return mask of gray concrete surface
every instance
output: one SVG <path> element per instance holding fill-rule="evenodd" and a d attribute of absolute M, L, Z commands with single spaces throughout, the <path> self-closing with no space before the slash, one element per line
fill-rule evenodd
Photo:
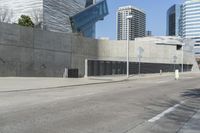
<path fill-rule="evenodd" d="M 68 34 L 58 33 L 23 27 L 16 25 L 12 25 L 8 24 L 0 23 L 0 76 L 18 76 L 25 77 L 29 76 L 36 77 L 62 77 L 64 72 L 65 68 L 79 68 L 79 76 L 84 76 L 85 72 L 85 59 L 91 59 L 119 61 L 126 61 L 126 41 L 95 40 L 86 38 L 76 34 Z M 134 62 L 138 62 L 137 55 L 137 51 L 138 47 L 142 47 L 144 50 L 142 57 L 141 62 L 154 63 L 163 63 L 174 64 L 173 57 L 175 55 L 178 57 L 176 63 L 181 65 L 182 61 L 182 57 L 181 50 L 176 50 L 176 45 L 156 44 L 157 41 L 167 40 L 167 38 L 145 38 L 147 39 L 137 39 L 134 41 L 130 41 L 130 61 Z M 192 53 L 185 52 L 184 57 L 184 64 L 194 64 L 194 58 Z M 171 43 L 178 40 L 169 39 Z"/>
<path fill-rule="evenodd" d="M 200 86 L 200 74 L 189 73 L 191 74 L 186 74 L 179 80 L 174 80 L 174 77 L 170 76 L 159 76 L 137 80 L 131 80 L 124 82 L 119 82 L 115 83 L 81 86 L 62 88 L 47 89 L 6 92 L 0 92 L 0 133 L 70 133 L 147 133 L 178 133 L 184 129 L 192 120 L 191 118 L 199 119 L 198 115 L 194 115 L 200 110 L 200 94 L 199 90 Z M 151 122 L 147 121 L 151 119 L 172 107 L 178 104 L 179 105 L 161 117 L 157 121 Z M 29 85 L 32 86 L 38 86 L 34 83 Z"/>
<path fill-rule="evenodd" d="M 83 78 L 55 78 L 39 77 L 41 78 L 32 77 L 26 78 L 28 77 L 0 77 L 0 92 L 4 92 L 21 91 L 31 90 L 46 89 L 62 88 L 66 87 L 79 86 L 84 85 L 99 84 L 106 83 L 123 82 L 127 80 L 138 80 L 148 78 L 171 76 L 172 79 L 174 77 L 174 73 L 163 73 L 162 75 L 158 74 L 145 74 L 138 76 L 140 75 L 130 75 L 130 77 L 128 79 L 127 77 L 123 75 L 107 76 L 102 76 Z M 181 79 L 185 74 L 188 74 L 188 73 L 184 73 L 184 74 L 179 74 L 181 75 Z"/>
<path fill-rule="evenodd" d="M 199 133 L 200 131 L 200 125 L 199 127 L 200 123 L 200 110 L 187 122 L 189 123 L 186 123 L 184 127 L 181 129 L 180 133 Z"/>

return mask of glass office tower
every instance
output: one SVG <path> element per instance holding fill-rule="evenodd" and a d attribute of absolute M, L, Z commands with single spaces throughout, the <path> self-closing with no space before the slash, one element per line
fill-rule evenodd
<path fill-rule="evenodd" d="M 200 0 L 185 0 L 185 2 L 181 5 L 173 5 L 172 8 L 171 6 L 167 12 L 167 35 L 172 36 L 180 36 L 183 38 L 189 38 L 193 40 L 194 40 L 194 52 L 197 57 L 200 57 Z"/>
<path fill-rule="evenodd" d="M 170 7 L 167 12 L 167 36 L 181 36 L 181 24 L 180 26 L 181 18 L 181 5 L 174 5 Z"/>
<path fill-rule="evenodd" d="M 95 37 L 95 24 L 98 20 L 102 20 L 107 14 L 108 16 L 108 9 L 107 4 L 105 0 L 101 1 L 100 1 L 95 4 L 91 6 L 90 6 L 84 10 L 75 15 L 71 17 L 70 16 L 72 27 L 73 32 L 80 32 L 86 36 L 91 37 Z"/>
<path fill-rule="evenodd" d="M 17 22 L 19 18 L 22 14 L 30 16 L 33 21 L 35 24 L 39 24 L 42 29 L 51 31 L 68 33 L 77 32 L 81 33 L 83 36 L 93 38 L 95 37 L 95 24 L 98 20 L 102 20 L 108 13 L 108 10 L 106 0 L 101 0 L 97 2 L 94 1 L 96 0 L 0 0 L 1 5 L 0 6 L 4 8 L 8 8 L 13 11 L 13 15 L 12 22 L 15 23 Z M 80 21 L 75 19 L 79 16 L 79 19 L 83 14 L 87 14 L 87 16 L 92 16 L 96 15 L 96 17 L 92 19 L 91 19 L 85 15 L 84 19 L 81 20 L 84 24 L 85 27 L 80 27 L 76 21 Z M 102 10 L 103 8 L 103 13 L 101 12 Z M 40 22 L 36 22 L 36 20 L 38 21 Z M 85 23 L 87 20 L 87 24 Z M 94 12 L 89 12 L 92 11 Z"/>
<path fill-rule="evenodd" d="M 199 57 L 200 55 L 200 0 L 186 0 L 184 3 L 182 8 L 183 12 L 182 11 L 183 17 L 183 22 L 182 20 L 183 26 L 183 37 L 186 38 L 192 38 L 194 41 L 194 51 L 195 55 Z"/>

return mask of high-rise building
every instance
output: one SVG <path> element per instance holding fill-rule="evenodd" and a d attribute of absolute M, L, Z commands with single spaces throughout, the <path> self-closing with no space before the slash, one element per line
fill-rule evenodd
<path fill-rule="evenodd" d="M 181 18 L 181 5 L 178 5 L 176 4 L 172 6 L 168 9 L 167 14 L 167 36 L 180 36 L 181 34 L 181 24 L 180 26 Z"/>
<path fill-rule="evenodd" d="M 182 10 L 182 17 L 183 15 L 182 21 L 183 27 L 182 36 L 185 38 L 192 38 L 194 41 L 194 52 L 196 56 L 200 56 L 200 0 L 187 0 L 183 3 Z"/>
<path fill-rule="evenodd" d="M 125 7 L 120 7 L 117 12 L 117 39 L 120 40 L 126 40 L 127 38 L 127 28 L 129 27 L 129 38 L 131 40 L 133 40 L 138 37 L 143 37 L 145 36 L 146 28 L 146 15 L 144 11 L 135 7 L 131 6 L 123 6 Z M 127 15 L 128 16 L 131 15 L 134 17 L 131 19 L 127 19 Z M 128 25 L 128 20 L 129 22 L 129 26 Z"/>
<path fill-rule="evenodd" d="M 197 57 L 200 57 L 200 0 L 185 0 L 185 2 L 183 4 L 179 5 L 174 5 L 171 7 L 169 9 L 167 13 L 167 35 L 174 36 L 180 36 L 183 38 L 188 38 L 193 40 L 194 42 L 194 52 Z"/>
<path fill-rule="evenodd" d="M 13 12 L 12 23 L 16 23 L 22 14 L 30 16 L 33 21 L 36 25 L 40 25 L 41 28 L 45 30 L 53 31 L 58 32 L 68 32 L 66 33 L 76 32 L 81 33 L 83 36 L 93 38 L 95 37 L 95 23 L 98 21 L 103 19 L 108 13 L 108 9 L 106 0 L 100 0 L 96 3 L 95 0 L 0 0 L 1 4 L 1 8 L 7 8 Z"/>

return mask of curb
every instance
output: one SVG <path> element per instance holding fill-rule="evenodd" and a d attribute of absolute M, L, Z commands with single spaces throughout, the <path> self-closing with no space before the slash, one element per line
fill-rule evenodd
<path fill-rule="evenodd" d="M 61 86 L 49 87 L 40 88 L 32 89 L 26 89 L 18 90 L 20 89 L 15 90 L 5 91 L 0 91 L 0 93 L 5 93 L 20 92 L 32 91 L 45 90 L 59 89 L 73 87 L 86 86 L 93 85 L 104 84 L 115 83 L 120 82 L 131 81 L 136 80 L 145 79 L 157 77 L 163 76 L 162 77 L 172 76 L 174 74 L 172 73 L 167 74 L 169 73 L 165 74 L 167 75 L 155 75 L 144 77 L 146 76 L 142 77 L 137 77 L 131 78 L 131 77 L 118 80 L 111 81 L 107 81 L 92 83 L 87 83 L 72 85 Z M 187 74 L 192 74 L 190 73 L 183 73 L 184 75 Z"/>
<path fill-rule="evenodd" d="M 114 83 L 128 81 L 125 79 L 121 80 L 111 81 L 100 82 L 92 83 L 87 83 L 83 84 L 85 83 L 81 84 L 72 85 L 62 86 L 48 87 L 43 88 L 29 89 L 24 89 L 18 90 L 20 89 L 15 90 L 5 91 L 0 91 L 0 93 L 6 93 L 19 92 L 34 91 L 42 90 L 46 90 L 59 89 L 72 87 L 85 86 L 93 85 L 98 84 L 103 84 Z"/>

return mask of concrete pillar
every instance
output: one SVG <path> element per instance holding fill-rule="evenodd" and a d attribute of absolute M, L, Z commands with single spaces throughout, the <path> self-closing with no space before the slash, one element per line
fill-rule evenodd
<path fill-rule="evenodd" d="M 88 61 L 89 60 L 85 59 L 85 76 L 83 77 L 87 78 L 88 76 Z"/>

